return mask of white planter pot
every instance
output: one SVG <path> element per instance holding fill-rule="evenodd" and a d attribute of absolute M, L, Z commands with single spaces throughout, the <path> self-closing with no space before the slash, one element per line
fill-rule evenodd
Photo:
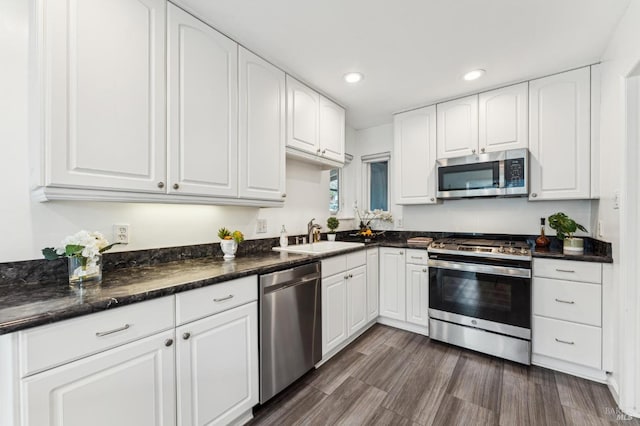
<path fill-rule="evenodd" d="M 566 254 L 583 254 L 584 250 L 584 240 L 581 238 L 577 238 L 565 238 L 563 244 L 563 252 Z"/>
<path fill-rule="evenodd" d="M 237 250 L 237 244 L 235 240 L 223 240 L 220 242 L 220 246 L 224 254 L 223 258 L 227 260 L 235 258 L 235 254 Z"/>
<path fill-rule="evenodd" d="M 327 240 L 330 241 L 335 241 L 336 237 L 336 234 L 334 233 L 328 233 L 327 236 Z"/>

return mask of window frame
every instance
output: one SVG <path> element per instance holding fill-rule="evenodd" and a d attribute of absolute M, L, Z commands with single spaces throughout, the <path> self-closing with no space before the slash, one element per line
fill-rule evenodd
<path fill-rule="evenodd" d="M 338 182 L 337 191 L 338 195 L 337 206 L 337 210 L 333 211 L 334 210 L 329 209 L 329 214 L 332 216 L 336 216 L 340 213 L 342 204 L 343 188 L 343 175 L 342 171 L 344 168 L 336 167 L 332 169 L 329 169 L 329 184 L 331 181 L 331 171 L 336 169 L 337 173 L 337 178 Z"/>
<path fill-rule="evenodd" d="M 391 168 L 392 162 L 391 153 L 387 151 L 379 153 L 361 156 L 363 181 L 362 193 L 363 207 L 366 210 L 373 210 L 370 205 L 371 181 L 371 164 L 374 163 L 387 162 L 387 209 L 383 212 L 389 212 L 391 207 Z"/>

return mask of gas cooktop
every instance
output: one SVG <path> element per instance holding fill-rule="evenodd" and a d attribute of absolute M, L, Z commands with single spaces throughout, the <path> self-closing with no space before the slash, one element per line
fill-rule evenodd
<path fill-rule="evenodd" d="M 446 238 L 433 241 L 427 250 L 431 253 L 441 253 L 474 256 L 508 259 L 527 260 L 531 260 L 531 252 L 527 243 L 523 241 L 516 241 L 464 238 Z"/>

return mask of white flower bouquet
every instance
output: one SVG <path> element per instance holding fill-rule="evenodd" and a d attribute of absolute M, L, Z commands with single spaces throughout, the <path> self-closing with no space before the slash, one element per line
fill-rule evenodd
<path fill-rule="evenodd" d="M 73 235 L 68 236 L 62 240 L 61 245 L 55 248 L 49 247 L 42 250 L 44 257 L 48 260 L 53 260 L 64 257 L 68 257 L 69 267 L 69 280 L 71 284 L 80 283 L 87 281 L 101 281 L 102 273 L 101 254 L 119 243 L 110 244 L 100 232 L 90 232 L 83 230 Z"/>

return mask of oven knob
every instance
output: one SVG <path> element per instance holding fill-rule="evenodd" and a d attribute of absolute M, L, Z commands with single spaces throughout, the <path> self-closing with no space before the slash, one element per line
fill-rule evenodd
<path fill-rule="evenodd" d="M 525 248 L 521 248 L 520 253 L 524 255 L 525 254 L 527 254 L 527 249 Z"/>
<path fill-rule="evenodd" d="M 505 250 L 504 249 L 501 245 L 498 249 L 499 254 L 500 253 L 504 253 Z"/>
<path fill-rule="evenodd" d="M 445 246 L 445 244 L 441 242 L 440 244 L 440 248 L 444 248 Z"/>
<path fill-rule="evenodd" d="M 511 253 L 515 253 L 515 249 L 514 247 L 510 247 L 509 252 Z"/>

